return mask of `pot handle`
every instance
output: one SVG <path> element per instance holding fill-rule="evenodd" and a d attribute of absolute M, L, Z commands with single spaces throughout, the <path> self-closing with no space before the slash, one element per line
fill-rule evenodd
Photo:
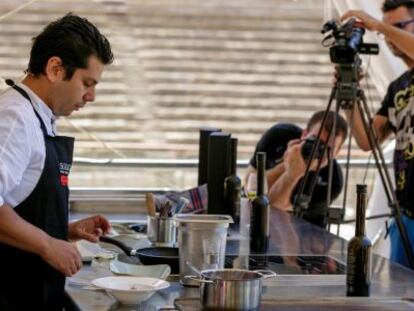
<path fill-rule="evenodd" d="M 270 270 L 255 270 L 253 271 L 259 274 L 265 279 L 273 277 L 276 277 L 277 275 L 276 273 Z"/>
<path fill-rule="evenodd" d="M 183 277 L 186 279 L 189 279 L 195 281 L 199 283 L 214 283 L 214 281 L 210 280 L 203 279 L 199 279 L 197 276 L 191 275 L 187 275 Z"/>

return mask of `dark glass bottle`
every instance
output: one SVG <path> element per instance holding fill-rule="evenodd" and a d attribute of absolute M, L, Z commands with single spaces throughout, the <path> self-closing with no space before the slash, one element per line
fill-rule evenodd
<path fill-rule="evenodd" d="M 230 149 L 231 149 L 230 156 L 230 174 L 225 180 L 225 207 L 227 212 L 232 216 L 235 223 L 239 223 L 240 219 L 240 211 L 241 189 L 241 182 L 240 178 L 236 175 L 237 167 L 237 146 L 238 140 L 235 138 L 231 138 L 231 142 Z"/>
<path fill-rule="evenodd" d="M 266 152 L 259 152 L 256 154 L 257 172 L 257 191 L 256 196 L 251 203 L 250 235 L 250 248 L 251 252 L 260 253 L 265 253 L 268 249 L 270 232 L 269 234 L 269 216 L 270 210 L 268 197 L 265 194 L 265 174 Z"/>
<path fill-rule="evenodd" d="M 365 235 L 365 213 L 367 205 L 367 185 L 357 185 L 357 200 L 356 223 L 355 236 L 350 240 L 348 245 L 347 266 L 347 276 L 346 280 L 347 288 L 347 296 L 370 296 L 371 264 L 371 242 Z"/>

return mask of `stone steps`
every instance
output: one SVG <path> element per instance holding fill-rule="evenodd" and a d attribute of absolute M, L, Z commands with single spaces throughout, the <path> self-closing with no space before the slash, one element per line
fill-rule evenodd
<path fill-rule="evenodd" d="M 219 127 L 239 138 L 239 158 L 249 158 L 256 142 L 264 131 L 276 122 L 294 122 L 303 127 L 313 111 L 325 109 L 330 94 L 333 66 L 330 62 L 328 49 L 321 46 L 324 2 L 320 0 L 303 0 L 299 2 L 288 0 L 204 0 L 108 0 L 94 1 L 66 0 L 40 1 L 0 22 L 0 40 L 8 43 L 0 46 L 0 77 L 19 79 L 26 67 L 31 38 L 39 32 L 47 22 L 70 11 L 85 16 L 95 23 L 110 40 L 116 57 L 114 64 L 107 68 L 97 90 L 96 102 L 88 104 L 82 111 L 58 121 L 59 131 L 65 134 L 75 135 L 78 141 L 76 156 L 117 156 L 115 149 L 128 156 L 141 157 L 196 158 L 198 153 L 198 129 L 206 125 Z M 371 85 L 372 99 L 379 100 Z"/>

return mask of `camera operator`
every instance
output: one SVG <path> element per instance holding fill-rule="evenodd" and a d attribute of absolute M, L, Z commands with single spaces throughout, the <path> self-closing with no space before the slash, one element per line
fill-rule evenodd
<path fill-rule="evenodd" d="M 325 111 L 320 111 L 313 114 L 304 130 L 293 124 L 281 123 L 273 126 L 267 130 L 257 144 L 254 154 L 250 161 L 245 181 L 246 186 L 250 174 L 255 174 L 256 168 L 256 152 L 266 152 L 266 173 L 268 188 L 268 196 L 272 207 L 287 211 L 292 211 L 295 197 L 299 189 L 300 182 L 304 175 L 306 170 L 306 158 L 310 156 L 312 146 L 312 142 L 317 136 Z M 325 157 L 322 162 L 323 167 L 320 171 L 311 199 L 308 209 L 304 215 L 304 219 L 321 227 L 325 227 L 327 221 L 326 217 L 327 211 L 326 201 L 328 172 L 327 161 Z M 337 121 L 337 128 L 333 152 L 335 158 L 347 136 L 347 123 L 343 117 L 338 116 Z M 334 169 L 331 199 L 335 199 L 341 192 L 343 184 L 343 179 L 341 169 L 335 160 L 334 163 Z M 329 111 L 327 117 L 324 128 L 321 135 L 321 143 L 327 143 L 334 120 L 335 116 L 335 112 Z M 312 171 L 316 169 L 317 162 L 316 157 L 311 166 Z M 310 172 L 308 181 L 313 178 L 313 172 Z"/>
<path fill-rule="evenodd" d="M 361 11 L 349 11 L 341 18 L 355 17 L 362 21 L 363 26 L 370 30 L 384 33 L 387 44 L 395 56 L 401 58 L 409 69 L 390 84 L 381 106 L 372 120 L 372 127 L 380 144 L 384 142 L 393 132 L 396 138 L 396 145 L 394 153 L 394 166 L 397 198 L 403 213 L 401 220 L 406 229 L 412 250 L 414 247 L 414 138 L 413 133 L 414 125 L 412 119 L 414 111 L 414 85 L 413 81 L 414 67 L 414 1 L 400 0 L 385 0 L 382 5 L 383 21 L 379 21 Z M 390 224 L 391 253 L 390 259 L 409 267 L 401 237 L 395 221 Z M 360 114 L 355 112 L 357 106 L 353 106 L 355 110 L 352 115 L 350 111 L 345 112 L 349 121 L 353 114 L 353 134 L 360 148 L 366 151 L 370 150 L 369 142 L 361 122 Z"/>

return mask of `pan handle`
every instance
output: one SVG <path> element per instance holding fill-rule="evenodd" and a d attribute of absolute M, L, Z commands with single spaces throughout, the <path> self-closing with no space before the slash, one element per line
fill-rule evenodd
<path fill-rule="evenodd" d="M 276 273 L 270 270 L 255 270 L 253 271 L 259 274 L 265 279 L 273 277 L 276 277 L 277 275 Z"/>
<path fill-rule="evenodd" d="M 99 238 L 100 242 L 103 242 L 115 245 L 125 252 L 128 256 L 135 256 L 137 251 L 134 249 L 128 246 L 122 242 L 112 238 L 105 236 L 100 236 Z"/>

